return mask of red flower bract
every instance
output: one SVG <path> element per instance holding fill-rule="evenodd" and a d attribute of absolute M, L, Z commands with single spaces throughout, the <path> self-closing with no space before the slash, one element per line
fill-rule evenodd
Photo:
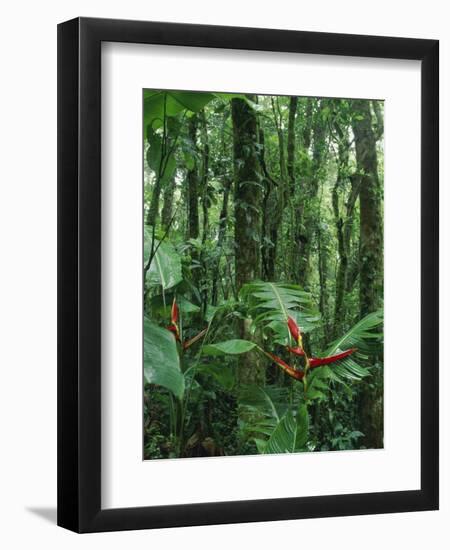
<path fill-rule="evenodd" d="M 287 347 L 287 349 L 289 352 L 299 356 L 304 356 L 305 354 L 304 350 L 302 348 L 298 347 Z"/>
<path fill-rule="evenodd" d="M 171 322 L 175 325 L 177 325 L 179 318 L 179 309 L 177 304 L 175 298 L 174 298 L 171 311 Z"/>
<path fill-rule="evenodd" d="M 292 336 L 296 342 L 298 342 L 300 337 L 300 330 L 296 322 L 292 317 L 288 317 L 288 321 L 287 322 L 289 330 Z"/>
<path fill-rule="evenodd" d="M 277 356 L 271 353 L 266 353 L 272 360 L 290 376 L 298 380 L 299 380 L 303 379 L 304 375 L 305 374 L 301 371 L 295 369 L 289 365 L 283 360 Z"/>
<path fill-rule="evenodd" d="M 309 363 L 310 368 L 314 368 L 332 363 L 344 358 L 356 351 L 356 348 L 352 348 L 338 354 L 323 358 L 310 358 Z"/>

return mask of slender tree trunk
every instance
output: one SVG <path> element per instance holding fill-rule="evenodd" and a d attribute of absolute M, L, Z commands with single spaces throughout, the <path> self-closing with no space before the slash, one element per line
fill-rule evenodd
<path fill-rule="evenodd" d="M 187 227 L 187 239 L 198 239 L 199 235 L 199 181 L 197 161 L 196 160 L 194 166 L 188 170 L 187 177 L 187 216 L 188 220 Z M 199 255 L 196 248 L 192 246 L 191 253 L 192 262 L 194 265 L 192 272 L 192 284 L 198 289 L 200 281 L 200 274 L 198 266 L 199 262 Z M 194 148 L 196 150 L 197 130 L 197 116 L 194 116 L 189 119 L 188 126 L 188 134 Z"/>
<path fill-rule="evenodd" d="M 203 222 L 202 243 L 205 243 L 208 236 L 209 226 L 209 207 L 208 184 L 210 149 L 208 135 L 206 116 L 204 110 L 201 113 L 201 132 L 203 149 L 202 152 L 202 179 L 201 183 L 202 195 L 202 208 Z"/>
<path fill-rule="evenodd" d="M 209 144 L 207 122 L 205 112 L 203 109 L 200 114 L 201 128 L 202 152 L 201 194 L 202 214 L 203 223 L 202 232 L 202 245 L 205 245 L 209 232 L 209 203 L 208 184 L 209 170 L 210 148 Z M 206 313 L 208 298 L 209 284 L 208 271 L 205 259 L 205 247 L 202 246 L 200 257 L 201 271 L 202 276 L 201 285 L 202 307 L 203 314 Z"/>
<path fill-rule="evenodd" d="M 159 215 L 159 205 L 160 197 L 162 189 L 162 178 L 156 176 L 154 185 L 149 209 L 147 215 L 146 224 L 150 226 L 155 226 Z"/>
<path fill-rule="evenodd" d="M 236 288 L 238 292 L 244 284 L 260 277 L 260 235 L 261 195 L 261 179 L 260 166 L 258 160 L 258 128 L 256 114 L 252 108 L 245 100 L 234 98 L 232 102 L 233 142 L 235 178 L 235 270 Z M 253 384 L 264 384 L 265 378 L 265 368 L 258 353 L 248 353 L 239 361 L 238 370 L 238 385 Z M 248 324 L 245 320 L 241 325 L 241 337 L 247 340 L 250 336 Z"/>
<path fill-rule="evenodd" d="M 361 175 L 360 200 L 360 253 L 359 257 L 360 277 L 360 315 L 364 316 L 376 310 L 383 304 L 383 222 L 381 204 L 381 190 L 378 175 L 378 169 L 376 143 L 376 137 L 372 127 L 371 111 L 369 102 L 365 100 L 354 100 L 353 105 L 355 115 L 353 122 L 353 131 L 355 138 L 356 157 L 358 170 Z M 372 370 L 372 379 L 370 384 L 366 384 L 361 395 L 360 406 L 362 425 L 361 431 L 366 435 L 363 442 L 369 448 L 383 448 L 383 375 L 381 365 L 377 364 Z"/>
<path fill-rule="evenodd" d="M 172 219 L 173 213 L 173 206 L 176 182 L 174 177 L 171 182 L 167 186 L 164 191 L 163 196 L 163 207 L 161 213 L 161 224 L 164 230 L 167 230 Z"/>
<path fill-rule="evenodd" d="M 289 190 L 292 196 L 295 192 L 295 149 L 296 145 L 295 126 L 296 112 L 297 114 L 298 98 L 295 96 L 291 96 L 289 103 L 288 135 L 287 140 L 287 170 L 289 182 Z"/>
<path fill-rule="evenodd" d="M 313 149 L 311 165 L 311 175 L 306 182 L 306 187 L 304 195 L 303 223 L 304 227 L 304 232 L 300 239 L 299 270 L 298 275 L 299 283 L 304 289 L 309 289 L 309 283 L 311 267 L 310 262 L 314 239 L 316 235 L 316 231 L 318 218 L 317 212 L 318 212 L 317 196 L 321 177 L 321 172 L 326 150 L 325 144 L 326 132 L 325 122 L 322 118 L 322 113 L 324 106 L 324 100 L 320 100 L 316 114 L 313 129 Z"/>
<path fill-rule="evenodd" d="M 265 160 L 265 139 L 263 127 L 259 126 L 259 153 L 258 157 L 261 170 L 262 179 L 264 186 L 264 193 L 262 199 L 262 221 L 261 234 L 264 240 L 262 244 L 261 256 L 262 264 L 262 279 L 272 282 L 275 278 L 275 272 L 278 238 L 278 229 L 281 219 L 281 215 L 280 206 L 277 199 L 277 189 L 280 184 L 273 179 L 268 170 Z"/>
<path fill-rule="evenodd" d="M 295 183 L 294 193 L 292 198 L 293 204 L 293 211 L 292 224 L 294 228 L 293 233 L 293 238 L 291 242 L 291 273 L 290 278 L 294 283 L 299 284 L 300 274 L 303 268 L 301 257 L 306 240 L 303 224 L 307 188 L 305 176 L 302 175 Z M 308 158 L 312 135 L 312 125 L 313 103 L 313 99 L 306 99 L 306 104 L 304 108 L 301 112 L 303 125 L 301 133 L 301 146 L 304 158 Z"/>
<path fill-rule="evenodd" d="M 199 235 L 199 223 L 198 200 L 198 170 L 196 162 L 192 169 L 188 170 L 187 176 L 188 190 L 188 239 L 197 239 Z M 193 144 L 194 148 L 196 147 L 197 131 L 197 120 L 196 116 L 189 119 L 188 128 L 189 137 Z"/>
<path fill-rule="evenodd" d="M 211 302 L 213 306 L 216 306 L 218 301 L 218 285 L 220 274 L 220 263 L 224 241 L 225 240 L 227 223 L 229 196 L 232 182 L 231 179 L 226 178 L 224 183 L 222 207 L 219 217 L 219 223 L 217 245 L 217 251 L 218 251 L 214 266 L 212 270 L 212 281 Z"/>
<path fill-rule="evenodd" d="M 354 210 L 359 195 L 360 177 L 356 175 L 349 175 L 349 152 L 350 146 L 347 129 L 335 128 L 340 136 L 338 146 L 337 175 L 335 184 L 332 193 L 332 203 L 335 221 L 339 256 L 336 279 L 335 301 L 333 331 L 333 337 L 337 337 L 344 327 L 348 308 L 344 298 L 346 292 L 351 292 L 353 285 L 350 275 L 351 244 Z M 339 195 L 345 193 L 345 184 L 348 180 L 350 184 L 350 191 L 345 202 L 345 213 L 342 213 L 339 204 Z"/>
<path fill-rule="evenodd" d="M 328 266 L 329 252 L 324 232 L 321 227 L 319 222 L 317 231 L 318 253 L 319 281 L 320 290 L 319 297 L 319 308 L 322 318 L 323 326 L 324 346 L 329 340 L 331 331 L 330 330 L 329 300 L 328 275 Z M 322 189 L 318 213 L 320 218 L 322 214 L 323 182 L 321 185 Z"/>

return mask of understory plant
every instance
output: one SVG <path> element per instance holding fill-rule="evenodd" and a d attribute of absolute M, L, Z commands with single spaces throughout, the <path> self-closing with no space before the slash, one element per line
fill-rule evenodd
<path fill-rule="evenodd" d="M 352 393 L 352 385 L 359 384 L 371 374 L 367 359 L 380 352 L 382 313 L 375 312 L 363 318 L 342 336 L 313 355 L 304 341 L 315 341 L 311 337 L 320 326 L 320 318 L 312 307 L 310 295 L 297 286 L 258 281 L 244 286 L 235 305 L 227 304 L 216 309 L 203 330 L 193 333 L 184 321 L 198 311 L 186 298 L 173 295 L 169 323 L 159 326 L 147 317 L 144 321 L 144 374 L 147 383 L 165 388 L 170 425 L 171 456 L 186 456 L 194 442 L 205 445 L 193 420 L 192 410 L 196 402 L 202 399 L 208 385 L 202 386 L 202 381 L 211 379 L 223 389 L 233 393 L 240 407 L 248 412 L 239 426 L 239 434 L 242 441 L 252 441 L 258 453 L 268 454 L 316 450 L 310 436 L 312 420 L 310 411 L 325 404 L 332 405 L 332 396 L 337 392 Z M 283 384 L 250 385 L 240 386 L 236 383 L 236 356 L 241 356 L 242 361 L 250 351 L 258 351 L 266 361 L 268 369 L 275 368 L 287 377 Z M 234 315 L 237 321 L 250 323 L 250 333 L 254 338 L 217 341 L 216 336 L 222 332 L 221 324 Z M 349 429 L 348 442 L 359 437 L 360 432 Z M 226 311 L 225 317 L 219 314 Z"/>

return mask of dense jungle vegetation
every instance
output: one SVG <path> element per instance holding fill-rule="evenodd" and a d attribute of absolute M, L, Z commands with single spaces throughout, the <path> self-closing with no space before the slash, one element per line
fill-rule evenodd
<path fill-rule="evenodd" d="M 379 448 L 383 446 L 383 101 L 146 90 L 144 96 L 144 459 Z"/>

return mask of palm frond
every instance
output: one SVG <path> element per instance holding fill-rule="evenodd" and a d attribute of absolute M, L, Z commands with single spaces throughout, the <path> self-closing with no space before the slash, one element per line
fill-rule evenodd
<path fill-rule="evenodd" d="M 304 333 L 315 329 L 320 316 L 313 306 L 310 294 L 304 291 L 297 285 L 257 281 L 243 286 L 240 297 L 247 304 L 249 314 L 252 318 L 254 329 L 261 328 L 264 334 L 270 332 L 274 342 L 283 345 L 287 345 L 289 341 L 289 334 L 287 326 L 288 317 L 293 317 Z"/>
<path fill-rule="evenodd" d="M 341 337 L 332 342 L 325 351 L 324 356 L 329 356 L 343 351 L 350 348 L 356 348 L 356 352 L 333 364 L 326 372 L 332 373 L 331 377 L 338 381 L 343 381 L 340 379 L 359 380 L 370 374 L 370 370 L 366 367 L 369 357 L 381 353 L 383 346 L 381 329 L 383 322 L 383 312 L 379 310 L 368 315 L 355 324 L 350 330 Z"/>

